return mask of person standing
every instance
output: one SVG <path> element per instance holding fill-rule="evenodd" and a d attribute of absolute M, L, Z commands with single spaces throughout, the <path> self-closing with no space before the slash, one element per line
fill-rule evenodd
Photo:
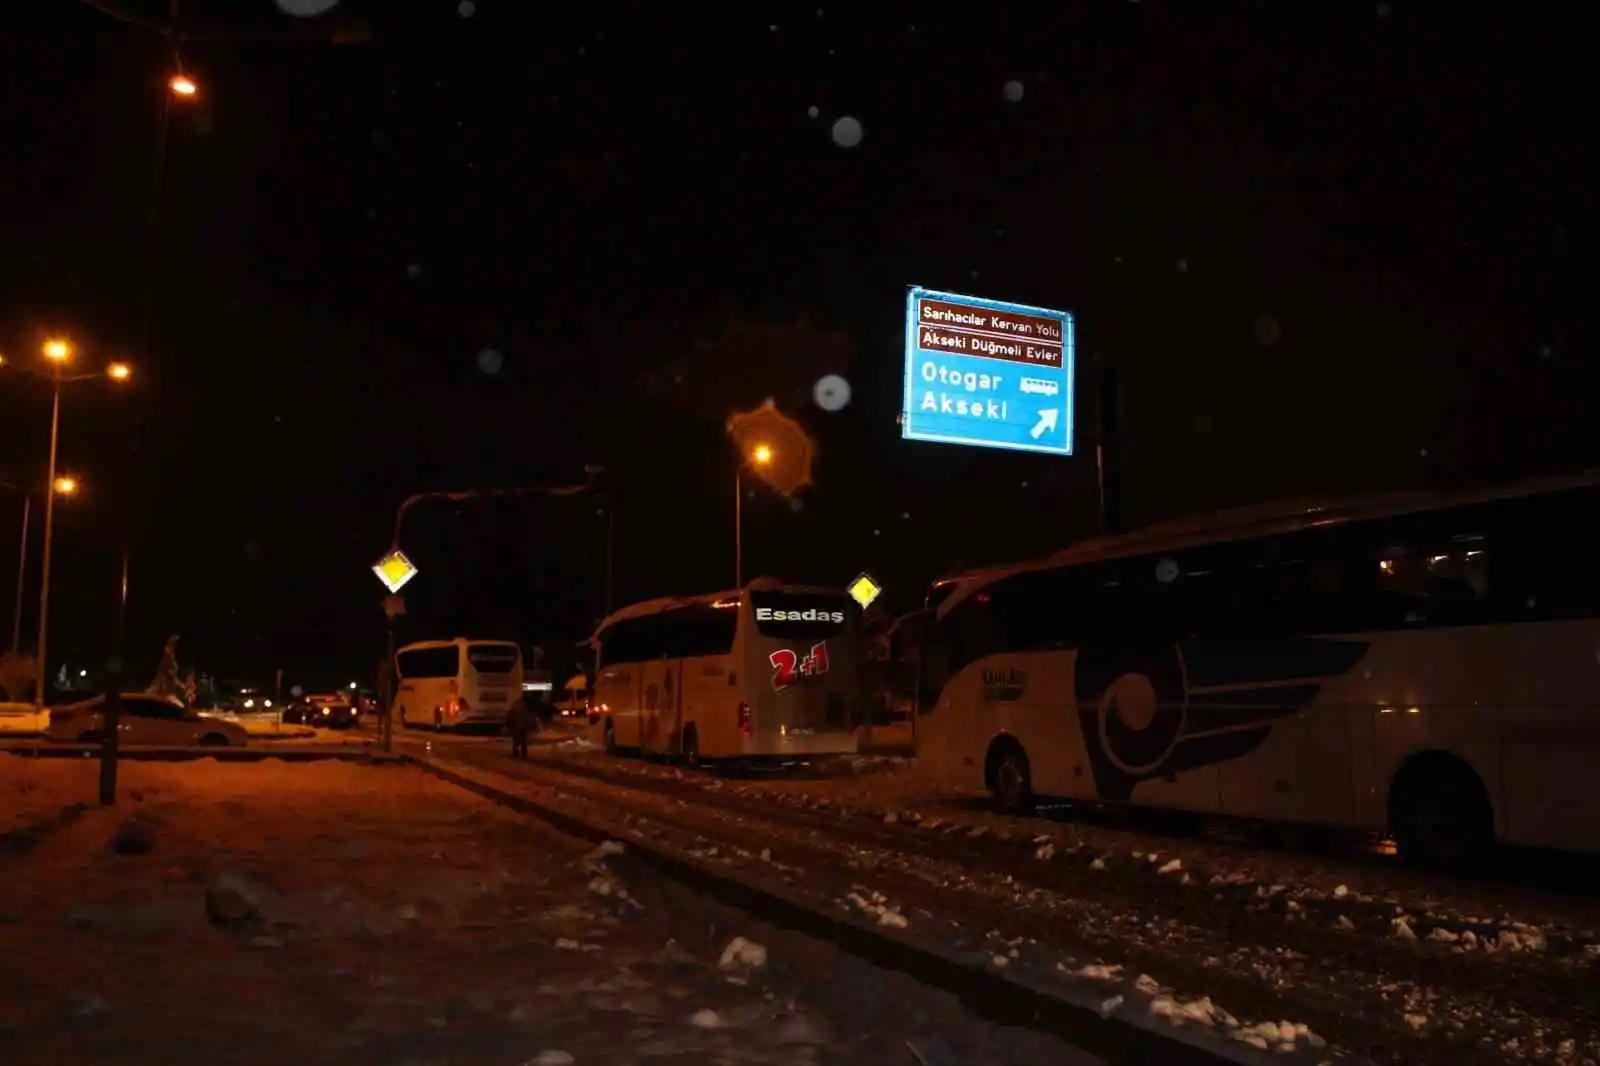
<path fill-rule="evenodd" d="M 534 713 L 524 693 L 513 703 L 507 712 L 506 725 L 511 737 L 513 758 L 524 761 L 528 758 L 529 736 L 534 726 Z"/>

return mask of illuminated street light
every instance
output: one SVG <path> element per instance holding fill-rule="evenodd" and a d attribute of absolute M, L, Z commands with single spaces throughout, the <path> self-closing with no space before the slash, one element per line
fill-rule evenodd
<path fill-rule="evenodd" d="M 172 94 L 180 98 L 194 98 L 198 92 L 197 83 L 187 76 L 182 74 L 176 74 L 169 79 L 168 86 Z"/>
<path fill-rule="evenodd" d="M 48 377 L 52 386 L 52 403 L 46 484 L 40 595 L 36 654 L 41 682 L 35 685 L 35 707 L 43 709 L 45 685 L 42 679 L 47 678 L 49 605 L 53 540 L 54 503 L 57 496 L 73 496 L 81 486 L 74 477 L 57 475 L 59 428 L 62 387 L 68 383 L 101 378 L 101 372 L 68 375 L 62 371 L 74 354 L 73 345 L 64 337 L 46 339 L 41 351 L 49 365 L 48 372 L 30 371 Z M 124 384 L 131 378 L 132 368 L 125 362 L 112 362 L 102 372 L 110 380 Z"/>
<path fill-rule="evenodd" d="M 774 454 L 772 448 L 765 443 L 759 443 L 751 450 L 750 457 L 752 462 L 759 466 L 764 466 L 771 462 Z"/>

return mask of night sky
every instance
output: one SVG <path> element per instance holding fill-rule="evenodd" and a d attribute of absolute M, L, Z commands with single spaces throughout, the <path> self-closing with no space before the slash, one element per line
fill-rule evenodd
<path fill-rule="evenodd" d="M 51 663 L 105 658 L 122 548 L 132 555 L 128 655 L 142 673 L 172 632 L 204 670 L 253 679 L 369 674 L 382 650 L 381 590 L 368 568 L 388 543 L 394 507 L 412 491 L 582 482 L 586 462 L 607 467 L 606 495 L 417 508 L 402 541 L 420 567 L 402 637 L 468 633 L 550 643 L 584 637 L 604 603 L 607 493 L 615 496 L 617 602 L 732 585 L 734 463 L 724 419 L 771 397 L 817 440 L 814 484 L 791 501 L 757 488 L 746 498 L 745 570 L 839 585 L 868 568 L 906 605 L 941 571 L 1048 551 L 1096 529 L 1093 408 L 1082 408 L 1072 460 L 899 441 L 905 287 L 915 284 L 1073 311 L 1084 395 L 1095 364 L 1113 364 L 1123 384 L 1128 521 L 1263 500 L 1503 478 L 1593 464 L 1589 306 L 1579 298 L 1580 257 L 1593 241 L 1592 119 L 1580 109 L 1593 20 L 1580 4 L 1169 3 L 786 6 L 344 0 L 331 16 L 368 19 L 369 44 L 329 44 L 326 21 L 289 18 L 270 0 L 184 0 L 184 29 L 254 39 L 180 42 L 175 54 L 201 94 L 172 108 L 155 226 L 148 225 L 171 43 L 114 13 L 164 21 L 167 0 L 16 0 L 0 18 L 0 353 L 34 365 L 45 334 L 69 333 L 86 368 L 127 357 L 139 370 L 133 388 L 75 384 L 63 403 L 61 460 L 87 491 L 58 512 Z M 49 410 L 43 383 L 0 370 L 0 476 L 42 483 Z M 832 413 L 813 402 L 814 382 L 832 372 L 850 381 L 850 404 Z M 16 559 L 16 496 L 0 513 L 0 558 Z M 846 115 L 862 124 L 860 144 L 841 148 L 830 131 Z"/>

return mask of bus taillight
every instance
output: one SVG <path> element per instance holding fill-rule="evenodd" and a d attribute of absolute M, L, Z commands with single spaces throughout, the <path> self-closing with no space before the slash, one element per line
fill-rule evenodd
<path fill-rule="evenodd" d="M 741 702 L 738 707 L 738 727 L 740 735 L 747 737 L 751 734 L 752 719 L 750 705 L 746 702 Z"/>

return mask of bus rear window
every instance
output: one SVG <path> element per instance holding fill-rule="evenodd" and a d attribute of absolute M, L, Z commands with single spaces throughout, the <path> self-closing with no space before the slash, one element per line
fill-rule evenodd
<path fill-rule="evenodd" d="M 460 669 L 459 647 L 452 645 L 432 648 L 416 648 L 399 652 L 396 657 L 399 676 L 403 679 L 432 679 L 456 677 Z"/>
<path fill-rule="evenodd" d="M 510 673 L 519 660 L 519 650 L 513 645 L 469 645 L 467 653 L 468 661 L 476 670 L 486 673 Z"/>
<path fill-rule="evenodd" d="M 853 605 L 846 596 L 821 593 L 759 592 L 752 590 L 750 594 L 752 610 L 757 630 L 764 636 L 782 639 L 826 639 L 843 631 Z"/>

